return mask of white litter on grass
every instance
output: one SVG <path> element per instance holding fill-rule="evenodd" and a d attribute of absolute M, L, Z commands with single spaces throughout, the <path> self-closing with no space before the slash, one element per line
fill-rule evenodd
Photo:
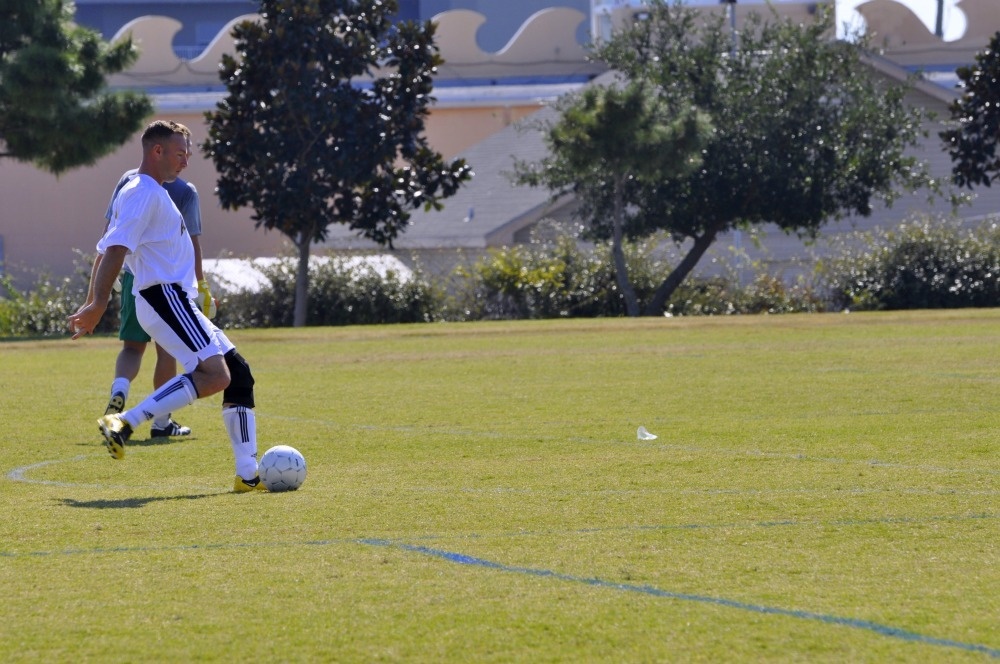
<path fill-rule="evenodd" d="M 639 426 L 637 432 L 638 440 L 654 440 L 658 438 L 658 436 L 649 432 L 644 426 Z"/>

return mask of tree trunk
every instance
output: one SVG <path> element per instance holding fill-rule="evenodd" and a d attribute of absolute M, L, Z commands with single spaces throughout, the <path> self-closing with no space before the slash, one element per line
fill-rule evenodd
<path fill-rule="evenodd" d="M 696 238 L 693 246 L 678 265 L 657 289 L 647 306 L 645 314 L 649 316 L 659 316 L 663 314 L 666 303 L 679 286 L 694 268 L 715 240 L 719 229 L 717 225 Z"/>
<path fill-rule="evenodd" d="M 629 317 L 638 317 L 640 312 L 638 301 L 635 291 L 630 282 L 623 246 L 624 206 L 624 181 L 623 176 L 616 176 L 614 188 L 614 207 L 612 252 L 615 268 L 616 280 L 625 300 L 626 312 Z"/>
<path fill-rule="evenodd" d="M 296 276 L 295 297 L 293 317 L 293 327 L 303 327 L 307 324 L 308 301 L 309 269 L 309 258 L 311 243 L 310 237 L 303 232 L 299 234 L 296 244 L 298 251 L 298 262 Z"/>

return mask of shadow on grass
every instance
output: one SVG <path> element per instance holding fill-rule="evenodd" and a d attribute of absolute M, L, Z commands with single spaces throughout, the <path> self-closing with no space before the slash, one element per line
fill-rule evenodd
<path fill-rule="evenodd" d="M 155 437 L 157 438 L 148 437 L 145 439 L 137 439 L 133 438 L 128 441 L 126 445 L 126 450 L 134 448 L 150 447 L 166 445 L 173 443 L 196 441 L 197 437 L 191 435 L 180 437 Z M 95 447 L 95 442 L 81 442 L 76 445 L 88 447 Z M 103 446 L 103 442 L 98 432 L 96 445 Z"/>
<path fill-rule="evenodd" d="M 149 437 L 144 440 L 140 440 L 130 439 L 125 447 L 144 447 L 159 446 L 174 443 L 193 441 L 198 439 L 193 436 L 189 435 L 181 437 L 159 437 L 155 438 Z"/>
<path fill-rule="evenodd" d="M 151 503 L 167 501 L 193 500 L 218 496 L 219 492 L 179 496 L 166 496 L 139 498 L 132 498 L 112 500 L 107 499 L 83 501 L 67 498 L 60 501 L 63 506 L 76 508 L 99 509 L 128 509 L 141 508 Z"/>

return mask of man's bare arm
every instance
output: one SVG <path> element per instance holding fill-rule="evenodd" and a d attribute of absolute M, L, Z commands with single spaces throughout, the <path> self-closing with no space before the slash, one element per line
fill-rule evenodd
<path fill-rule="evenodd" d="M 92 299 L 75 313 L 69 317 L 70 328 L 73 333 L 73 339 L 92 333 L 106 310 L 113 286 L 123 265 L 128 249 L 121 245 L 115 245 L 108 248 L 103 256 L 96 259 L 89 291 L 88 298 L 92 295 Z"/>

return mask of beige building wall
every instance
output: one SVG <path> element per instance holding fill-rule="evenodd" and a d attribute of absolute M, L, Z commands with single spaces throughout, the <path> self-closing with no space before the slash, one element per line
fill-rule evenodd
<path fill-rule="evenodd" d="M 104 227 L 104 217 L 114 186 L 124 171 L 138 166 L 141 156 L 138 133 L 128 143 L 90 167 L 75 169 L 58 177 L 28 165 L 6 159 L 0 160 L 0 223 L 6 272 L 24 289 L 44 273 L 60 276 L 72 274 L 80 252 L 92 254 Z M 183 177 L 194 183 L 200 192 L 203 221 L 202 245 L 207 258 L 229 251 L 239 255 L 271 255 L 283 249 L 282 235 L 255 230 L 248 211 L 229 212 L 221 209 L 214 195 L 215 171 L 210 161 L 196 153 Z M 205 140 L 206 128 L 201 114 L 169 114 L 169 118 L 191 127 L 196 142 Z"/>
<path fill-rule="evenodd" d="M 0 158 L 0 235 L 3 249 L 4 273 L 12 277 L 19 288 L 29 288 L 43 272 L 58 277 L 72 275 L 81 253 L 92 254 L 103 229 L 105 212 L 113 189 L 123 171 L 139 166 L 141 154 L 138 132 L 128 143 L 92 166 L 73 170 L 57 177 L 32 166 Z M 231 256 L 246 257 L 272 256 L 291 252 L 291 245 L 282 233 L 255 228 L 250 209 L 231 211 L 222 209 L 214 193 L 217 176 L 213 163 L 197 150 L 183 176 L 197 187 L 200 193 L 203 222 L 202 246 L 206 258 Z M 427 135 L 431 146 L 449 158 L 540 108 L 540 103 L 499 107 L 447 108 L 432 111 L 427 122 Z M 176 120 L 190 127 L 197 145 L 206 140 L 207 128 L 202 111 L 158 113 L 157 118 Z"/>
<path fill-rule="evenodd" d="M 426 134 L 430 145 L 447 159 L 452 158 L 504 128 L 532 114 L 541 108 L 541 103 L 533 103 L 471 108 L 453 107 L 436 109 L 432 111 L 426 124 Z"/>
<path fill-rule="evenodd" d="M 58 177 L 9 159 L 0 159 L 0 271 L 12 277 L 19 288 L 29 288 L 43 272 L 59 277 L 71 275 L 81 252 L 92 254 L 103 229 L 105 212 L 115 184 L 124 170 L 137 167 L 140 160 L 139 133 L 125 145 L 90 167 L 75 169 Z M 444 13 L 435 18 L 439 24 L 438 43 L 446 63 L 439 74 L 447 79 L 498 80 L 509 74 L 579 76 L 595 69 L 575 39 L 575 30 L 587 17 L 571 8 L 546 9 L 531 17 L 513 41 L 499 53 L 482 52 L 471 37 L 485 19 L 478 13 L 464 10 Z M 140 48 L 140 58 L 129 71 L 111 78 L 113 87 L 164 87 L 195 90 L 218 85 L 217 64 L 222 53 L 232 53 L 231 25 L 251 15 L 229 23 L 202 55 L 190 60 L 179 60 L 171 48 L 171 38 L 182 27 L 175 20 L 160 16 L 141 17 L 123 27 L 115 39 L 129 33 Z M 441 103 L 432 109 L 425 128 L 430 145 L 449 158 L 542 107 L 534 92 L 511 93 L 490 85 L 477 96 L 453 88 L 441 90 Z M 195 184 L 200 192 L 203 222 L 202 244 L 206 258 L 229 256 L 248 257 L 273 256 L 292 249 L 283 234 L 256 229 L 249 210 L 225 211 L 213 193 L 216 179 L 214 165 L 197 151 L 183 177 Z M 160 108 L 155 118 L 173 119 L 190 126 L 197 144 L 205 140 L 207 129 L 203 113 L 215 106 L 209 94 L 193 93 L 188 101 L 167 100 L 171 108 Z"/>

